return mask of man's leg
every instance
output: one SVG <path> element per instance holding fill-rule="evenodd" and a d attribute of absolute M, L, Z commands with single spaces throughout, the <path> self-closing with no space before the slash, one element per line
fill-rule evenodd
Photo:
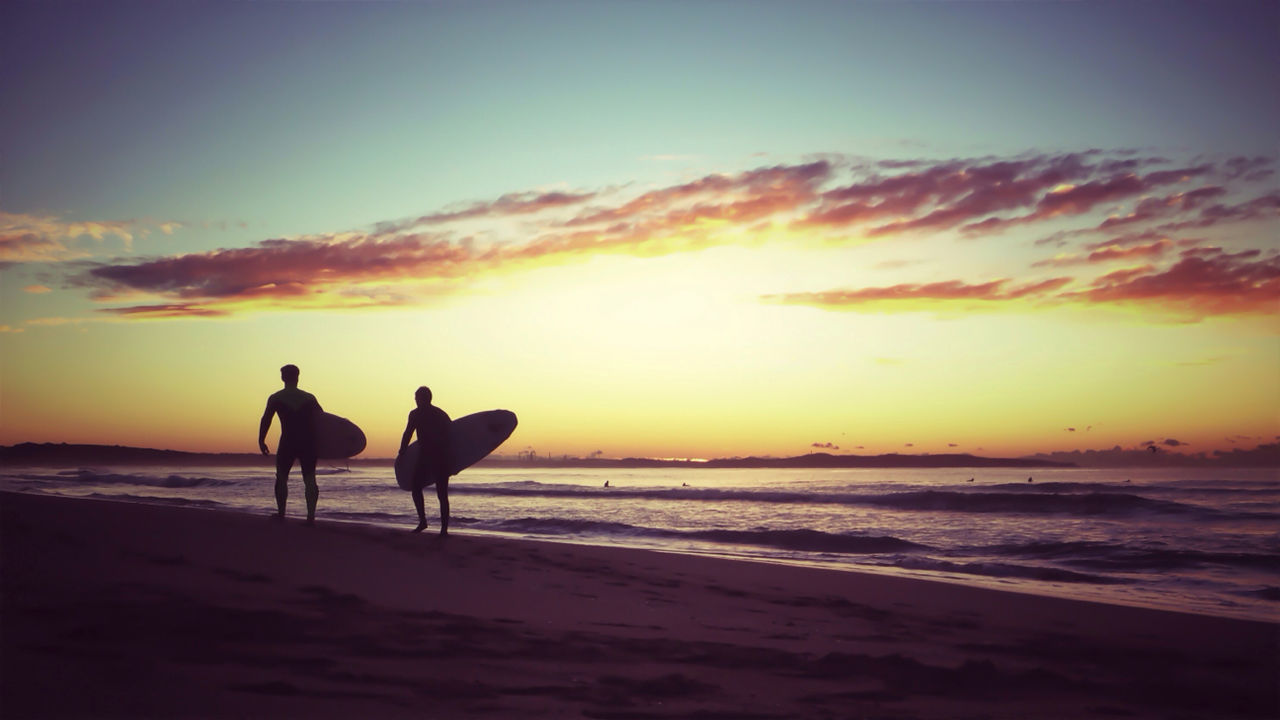
<path fill-rule="evenodd" d="M 447 535 L 450 515 L 448 495 L 448 485 L 449 477 L 442 474 L 436 482 L 437 494 L 440 506 L 441 522 L 441 526 L 440 535 Z"/>
<path fill-rule="evenodd" d="M 288 475 L 295 459 L 291 449 L 280 446 L 277 450 L 275 494 L 278 508 L 277 517 L 281 518 L 285 517 L 285 511 L 288 494 Z"/>
<path fill-rule="evenodd" d="M 318 485 L 316 479 L 316 464 L 317 460 L 314 453 L 301 458 L 300 462 L 304 485 L 304 489 L 307 508 L 307 522 L 314 522 L 319 493 Z"/>
<path fill-rule="evenodd" d="M 428 459 L 425 452 L 420 452 L 414 468 L 414 489 L 412 493 L 412 498 L 419 520 L 419 524 L 412 532 L 422 532 L 428 525 L 425 512 L 423 489 L 431 484 L 430 479 Z"/>
<path fill-rule="evenodd" d="M 427 520 L 425 514 L 423 488 L 419 485 L 415 485 L 412 495 L 415 508 L 419 519 L 419 524 L 412 532 L 420 532 L 428 526 Z"/>

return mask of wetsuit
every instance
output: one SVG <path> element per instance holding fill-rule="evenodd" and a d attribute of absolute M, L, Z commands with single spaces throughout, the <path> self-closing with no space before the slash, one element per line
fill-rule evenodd
<path fill-rule="evenodd" d="M 436 483 L 442 479 L 447 480 L 451 474 L 453 461 L 449 438 L 451 419 L 445 411 L 433 405 L 423 406 L 410 411 L 408 423 L 416 431 L 420 450 L 414 471 L 415 487 L 423 488 Z"/>
<path fill-rule="evenodd" d="M 315 475 L 317 456 L 316 422 L 323 411 L 315 396 L 294 387 L 288 387 L 273 394 L 269 397 L 264 415 L 268 417 L 273 413 L 279 416 L 281 431 L 277 452 L 276 473 L 276 493 L 278 498 L 287 495 L 287 479 L 294 462 L 298 462 L 302 473 L 309 517 L 313 515 L 318 491 Z"/>

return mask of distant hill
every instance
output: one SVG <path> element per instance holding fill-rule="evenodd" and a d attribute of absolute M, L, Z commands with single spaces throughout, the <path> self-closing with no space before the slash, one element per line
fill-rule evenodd
<path fill-rule="evenodd" d="M 752 468 L 912 468 L 965 467 L 1072 467 L 1070 463 L 1038 458 L 989 458 L 963 454 L 911 455 L 892 454 L 867 456 L 815 453 L 790 458 L 724 458 L 707 461 L 665 460 L 641 458 L 610 459 L 569 457 L 526 459 L 491 457 L 480 464 L 492 467 L 575 467 L 580 468 L 663 467 Z M 119 446 L 55 443 L 24 443 L 12 446 L 0 446 L 0 464 L 17 465 L 270 465 L 274 460 L 254 453 L 200 453 Z M 353 458 L 352 464 L 381 465 L 392 463 L 390 458 Z"/>
<path fill-rule="evenodd" d="M 12 446 L 0 446 L 0 464 L 11 465 L 71 465 L 92 464 L 123 465 L 254 465 L 273 464 L 274 460 L 255 453 L 199 453 L 108 445 L 53 443 L 23 443 Z"/>
<path fill-rule="evenodd" d="M 888 454 L 868 456 L 846 455 L 834 455 L 827 453 L 814 453 L 801 456 L 780 459 L 766 458 L 725 459 L 709 461 L 706 465 L 711 467 L 854 468 L 928 468 L 951 467 L 1071 467 L 1072 464 L 1041 459 L 980 457 L 968 454 L 928 454 L 916 455 Z"/>
<path fill-rule="evenodd" d="M 669 467 L 730 468 L 925 468 L 952 467 L 1071 467 L 1071 464 L 1042 459 L 1008 458 L 989 458 L 963 454 L 909 455 L 891 454 L 868 456 L 813 453 L 800 456 L 782 458 L 766 457 L 724 458 L 705 460 L 677 460 L 642 458 L 606 459 L 602 458 L 548 457 L 533 459 L 491 458 L 483 462 L 488 466 L 529 467 L 620 468 Z"/>
<path fill-rule="evenodd" d="M 1163 451 L 1111 449 L 1048 453 L 1018 458 L 997 458 L 960 454 L 924 454 L 840 455 L 817 453 L 785 458 L 765 457 L 718 458 L 706 461 L 641 458 L 598 458 L 556 457 L 518 458 L 507 456 L 492 456 L 481 462 L 481 466 L 517 468 L 647 468 L 651 467 L 754 468 L 934 468 L 957 467 L 1019 468 L 1122 467 L 1280 467 L 1280 443 L 1271 443 L 1248 450 L 1218 451 L 1193 455 Z M 22 443 L 11 446 L 0 446 L 0 464 L 60 466 L 89 465 L 171 465 L 274 466 L 274 457 L 264 457 L 256 453 L 201 453 L 111 445 L 52 443 Z M 394 458 L 358 457 L 348 460 L 321 460 L 324 465 L 380 466 L 391 465 Z"/>

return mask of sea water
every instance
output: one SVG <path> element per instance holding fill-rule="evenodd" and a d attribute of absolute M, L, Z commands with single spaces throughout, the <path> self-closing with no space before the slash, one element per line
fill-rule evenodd
<path fill-rule="evenodd" d="M 452 530 L 605 545 L 619 545 L 907 575 L 1042 594 L 1280 622 L 1280 474 L 1274 469 L 724 469 L 702 468 L 612 469 L 538 469 L 476 467 L 451 480 Z M 0 468 L 0 489 L 219 509 L 267 516 L 275 511 L 273 467 L 222 467 Z M 366 464 L 319 469 L 319 519 L 369 523 L 407 531 L 417 524 L 409 494 L 398 489 L 390 466 Z M 296 518 L 304 514 L 301 479 L 296 467 L 291 476 L 289 513 Z M 438 526 L 434 493 L 428 489 L 427 505 L 433 528 Z"/>

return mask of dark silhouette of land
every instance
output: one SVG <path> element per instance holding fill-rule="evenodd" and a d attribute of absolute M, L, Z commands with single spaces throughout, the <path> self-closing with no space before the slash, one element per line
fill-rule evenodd
<path fill-rule="evenodd" d="M 547 457 L 532 459 L 491 458 L 487 462 L 490 466 L 527 467 L 645 468 L 652 467 L 750 468 L 912 468 L 965 467 L 1071 467 L 1070 464 L 1046 460 L 1018 458 L 992 458 L 961 454 L 912 455 L 890 454 L 860 456 L 856 455 L 835 455 L 827 453 L 812 453 L 793 457 L 745 457 L 696 460 L 635 458 L 610 459 L 602 458 Z"/>
<path fill-rule="evenodd" d="M 770 468 L 1016 467 L 1072 467 L 1067 463 L 1036 459 L 979 457 L 965 454 L 905 455 L 895 454 L 864 456 L 816 453 L 786 458 L 753 457 L 716 459 L 706 461 L 639 458 L 591 458 L 561 457 L 515 458 L 499 456 L 484 459 L 477 465 L 495 467 L 644 468 L 649 467 Z M 258 454 L 246 453 L 201 453 L 107 445 L 52 443 L 24 443 L 12 446 L 0 446 L 0 463 L 7 465 L 65 465 L 88 464 L 170 465 L 265 465 L 274 463 Z M 352 465 L 377 466 L 393 464 L 393 458 L 359 458 L 348 461 Z"/>
<path fill-rule="evenodd" d="M 998 458 L 959 454 L 925 454 L 839 455 L 816 453 L 784 458 L 766 457 L 723 458 L 704 461 L 698 460 L 553 456 L 526 457 L 492 456 L 477 463 L 479 467 L 536 468 L 651 468 L 655 467 L 724 468 L 935 468 L 958 467 L 1021 468 L 1121 467 L 1280 467 L 1280 442 L 1248 450 L 1192 455 L 1172 453 L 1151 453 L 1144 450 L 1125 450 L 1060 452 L 1019 458 Z M 54 443 L 22 443 L 11 446 L 0 446 L 0 464 L 12 466 L 139 465 L 274 466 L 274 461 L 254 453 L 202 453 L 108 445 Z M 392 466 L 395 458 L 353 458 L 333 462 L 354 467 Z"/>
<path fill-rule="evenodd" d="M 22 443 L 11 446 L 0 446 L 0 463 L 7 465 L 38 465 L 112 464 L 145 465 L 198 465 L 202 464 L 224 466 L 275 466 L 275 459 L 265 458 L 259 453 L 201 453 L 111 445 L 48 443 Z"/>
<path fill-rule="evenodd" d="M 1153 445 L 1145 448 L 1125 450 L 1117 446 L 1106 450 L 1092 450 L 1065 452 L 1043 453 L 1031 456 L 1035 459 L 1084 467 L 1280 467 L 1280 441 L 1248 449 L 1216 450 L 1211 453 L 1198 453 L 1194 454 L 1170 452 L 1158 449 Z"/>

